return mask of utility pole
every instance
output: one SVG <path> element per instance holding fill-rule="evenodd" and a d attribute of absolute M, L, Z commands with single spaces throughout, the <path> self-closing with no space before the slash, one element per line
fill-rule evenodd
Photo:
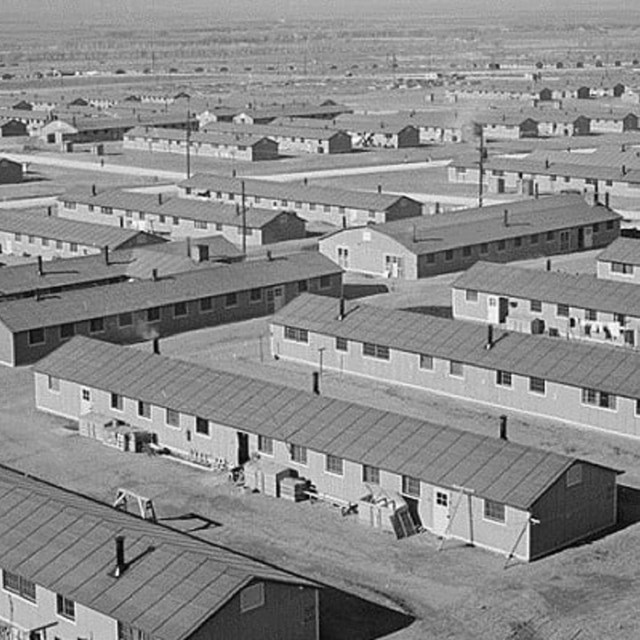
<path fill-rule="evenodd" d="M 485 150 L 484 141 L 484 129 L 482 124 L 478 122 L 477 127 L 480 141 L 479 148 L 479 169 L 478 192 L 478 207 L 483 208 L 483 196 L 484 194 L 483 187 Z"/>
<path fill-rule="evenodd" d="M 246 256 L 247 250 L 247 244 L 246 237 L 247 233 L 246 222 L 246 209 L 245 186 L 245 182 L 243 179 L 241 182 L 241 202 L 242 224 L 242 250 L 244 255 Z"/>
<path fill-rule="evenodd" d="M 191 162 L 190 153 L 191 131 L 190 108 L 190 97 L 187 100 L 187 105 L 186 138 L 186 176 L 189 180 L 191 176 Z"/>

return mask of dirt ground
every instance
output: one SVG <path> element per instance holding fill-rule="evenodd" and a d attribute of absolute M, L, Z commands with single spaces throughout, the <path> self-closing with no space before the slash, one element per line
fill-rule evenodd
<path fill-rule="evenodd" d="M 403 541 L 360 524 L 328 506 L 307 503 L 295 504 L 239 491 L 218 474 L 200 470 L 163 458 L 124 454 L 80 437 L 65 421 L 34 411 L 30 369 L 0 369 L 0 462 L 110 502 L 120 486 L 153 498 L 159 517 L 171 525 L 257 556 L 362 598 L 346 602 L 342 591 L 331 591 L 325 603 L 331 610 L 322 636 L 329 640 L 366 640 L 483 639 L 532 638 L 628 639 L 640 635 L 637 601 L 640 596 L 640 524 L 628 524 L 600 539 L 566 550 L 529 565 L 510 563 L 506 569 L 504 557 L 449 541 L 438 551 L 438 540 L 427 532 Z M 164 354 L 301 388 L 310 387 L 310 368 L 269 358 L 267 321 L 263 319 L 163 339 L 161 347 Z M 499 411 L 437 395 L 325 372 L 322 381 L 322 393 L 487 434 L 497 434 Z M 509 416 L 509 435 L 512 440 L 599 462 L 625 471 L 620 484 L 640 487 L 640 442 L 511 412 Z M 580 254 L 570 267 L 589 269 L 589 254 Z M 439 302 L 445 304 L 446 275 L 439 284 Z"/>

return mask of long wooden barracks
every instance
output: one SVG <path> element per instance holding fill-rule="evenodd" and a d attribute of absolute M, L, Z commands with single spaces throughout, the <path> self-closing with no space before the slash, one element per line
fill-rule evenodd
<path fill-rule="evenodd" d="M 230 466 L 265 463 L 286 475 L 304 477 L 319 494 L 358 505 L 358 513 L 375 507 L 371 497 L 381 494 L 407 505 L 412 522 L 444 538 L 453 538 L 527 561 L 542 556 L 611 526 L 616 520 L 616 471 L 577 459 L 517 444 L 504 438 L 492 438 L 275 384 L 78 336 L 35 365 L 35 401 L 38 409 L 74 420 L 97 415 L 126 422 L 133 427 L 155 433 L 158 443 L 195 460 L 222 460 Z M 381 524 L 378 517 L 366 521 L 377 528 Z"/>
<path fill-rule="evenodd" d="M 2 572 L 2 596 L 0 600 L 0 635 L 15 640 L 82 637 L 103 640 L 196 640 L 200 638 L 304 640 L 319 640 L 319 585 L 219 545 L 211 544 L 153 521 L 145 520 L 96 500 L 5 467 L 0 467 L 0 568 Z"/>
<path fill-rule="evenodd" d="M 274 315 L 271 325 L 272 354 L 318 367 L 320 350 L 324 368 L 449 396 L 490 406 L 594 428 L 640 439 L 640 353 L 633 350 L 503 330 L 473 322 L 453 320 L 410 312 L 376 307 L 354 301 L 346 303 L 305 294 Z"/>
<path fill-rule="evenodd" d="M 0 363 L 15 366 L 32 363 L 77 334 L 93 335 L 109 341 L 129 343 L 271 314 L 300 293 L 310 291 L 336 296 L 341 292 L 342 270 L 318 253 L 305 252 L 272 259 L 255 260 L 160 276 L 153 269 L 147 278 L 96 287 L 7 301 L 0 304 Z"/>

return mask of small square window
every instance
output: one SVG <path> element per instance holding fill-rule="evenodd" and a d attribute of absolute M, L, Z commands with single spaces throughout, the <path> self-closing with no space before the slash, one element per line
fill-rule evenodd
<path fill-rule="evenodd" d="M 434 360 L 432 356 L 424 354 L 420 354 L 420 358 L 419 367 L 421 369 L 430 370 L 434 370 Z"/>
<path fill-rule="evenodd" d="M 436 491 L 436 505 L 444 507 L 448 507 L 449 503 L 449 496 L 446 492 Z"/>
<path fill-rule="evenodd" d="M 172 224 L 176 226 L 178 226 L 180 223 L 180 219 L 181 218 L 173 216 L 175 217 L 172 217 Z"/>
<path fill-rule="evenodd" d="M 548 233 L 547 231 L 546 238 L 547 242 L 550 242 L 555 240 L 555 232 L 553 231 L 549 231 Z"/>
<path fill-rule="evenodd" d="M 596 310 L 588 309 L 586 310 L 585 311 L 585 316 L 586 320 L 595 322 L 596 320 L 597 322 L 598 315 Z"/>
<path fill-rule="evenodd" d="M 255 288 L 250 290 L 250 302 L 254 303 L 259 302 L 262 300 L 262 289 L 260 288 Z"/>
<path fill-rule="evenodd" d="M 147 310 L 147 322 L 156 322 L 160 321 L 160 309 L 159 307 L 155 307 Z"/>
<path fill-rule="evenodd" d="M 65 323 L 60 326 L 60 339 L 62 340 L 72 338 L 75 334 L 75 327 L 74 323 Z"/>
<path fill-rule="evenodd" d="M 179 412 L 172 409 L 166 408 L 165 423 L 169 426 L 176 427 L 180 427 L 180 416 Z"/>
<path fill-rule="evenodd" d="M 319 288 L 322 289 L 326 289 L 331 287 L 331 277 L 330 275 L 320 276 Z"/>
<path fill-rule="evenodd" d="M 561 303 L 557 305 L 556 314 L 559 317 L 568 317 L 570 313 L 570 309 L 568 305 Z"/>
<path fill-rule="evenodd" d="M 512 374 L 506 371 L 496 370 L 496 385 L 506 387 L 512 387 Z"/>
<path fill-rule="evenodd" d="M 208 297 L 200 299 L 200 311 L 203 312 L 209 312 L 213 310 L 213 298 L 211 297 Z"/>
<path fill-rule="evenodd" d="M 480 293 L 476 290 L 472 289 L 466 289 L 465 294 L 465 300 L 468 302 L 478 302 L 479 294 Z"/>
<path fill-rule="evenodd" d="M 533 393 L 544 395 L 546 392 L 546 382 L 544 379 L 536 377 L 529 377 L 529 390 Z"/>
<path fill-rule="evenodd" d="M 497 244 L 497 250 L 500 251 L 504 251 L 506 248 L 506 241 L 504 240 L 499 240 Z"/>
<path fill-rule="evenodd" d="M 402 493 L 410 496 L 419 497 L 421 492 L 421 484 L 419 479 L 404 475 L 402 477 Z"/>
<path fill-rule="evenodd" d="M 225 297 L 225 306 L 226 308 L 230 308 L 238 306 L 238 298 L 237 293 L 233 292 L 228 294 Z"/>
<path fill-rule="evenodd" d="M 138 416 L 148 419 L 151 419 L 151 405 L 147 402 L 142 401 L 138 401 L 138 405 L 137 410 Z"/>
<path fill-rule="evenodd" d="M 339 457 L 328 454 L 327 453 L 325 461 L 325 468 L 327 472 L 337 475 L 343 475 L 343 459 Z"/>
<path fill-rule="evenodd" d="M 259 435 L 258 438 L 258 451 L 265 454 L 269 455 L 273 455 L 273 439 L 265 436 Z"/>
<path fill-rule="evenodd" d="M 336 350 L 339 351 L 347 352 L 348 350 L 348 340 L 344 338 L 338 337 L 336 337 L 336 341 L 335 346 Z"/>
<path fill-rule="evenodd" d="M 435 254 L 431 253 L 426 255 L 426 261 L 428 264 L 432 264 L 435 263 Z"/>
<path fill-rule="evenodd" d="M 74 252 L 78 252 L 78 245 L 79 244 L 71 242 L 69 246 L 70 246 L 70 251 L 76 253 Z"/>
<path fill-rule="evenodd" d="M 377 486 L 380 482 L 380 472 L 379 468 L 372 466 L 366 465 L 362 465 L 362 481 L 365 483 L 376 484 Z"/>
<path fill-rule="evenodd" d="M 445 260 L 447 261 L 451 261 L 453 260 L 454 254 L 453 250 L 446 250 L 445 253 Z"/>
<path fill-rule="evenodd" d="M 28 335 L 28 342 L 30 346 L 33 346 L 45 343 L 45 332 L 44 328 L 38 328 L 29 330 Z"/>
<path fill-rule="evenodd" d="M 542 302 L 539 300 L 530 300 L 530 308 L 531 312 L 540 313 L 542 312 Z"/>
<path fill-rule="evenodd" d="M 104 322 L 104 318 L 95 318 L 90 320 L 89 329 L 90 333 L 97 333 L 104 332 L 105 328 Z"/>
<path fill-rule="evenodd" d="M 188 308 L 186 302 L 179 302 L 174 304 L 173 310 L 174 314 L 174 318 L 184 317 L 188 315 Z"/>
<path fill-rule="evenodd" d="M 124 327 L 133 325 L 133 316 L 131 312 L 127 312 L 119 314 L 118 319 L 119 327 Z"/>
<path fill-rule="evenodd" d="M 111 393 L 111 397 L 110 404 L 111 408 L 119 411 L 123 411 L 123 397 L 119 394 Z"/>
<path fill-rule="evenodd" d="M 480 246 L 480 253 L 483 254 L 487 254 L 489 249 L 488 244 L 489 243 L 482 243 Z"/>
<path fill-rule="evenodd" d="M 86 402 L 90 402 L 91 400 L 91 393 L 89 389 L 83 388 L 81 392 L 81 396 L 82 400 Z"/>
<path fill-rule="evenodd" d="M 449 372 L 451 376 L 458 377 L 464 377 L 464 364 L 458 361 L 451 360 L 449 366 Z"/>
<path fill-rule="evenodd" d="M 484 501 L 484 519 L 491 520 L 496 522 L 505 523 L 505 505 L 501 503 L 486 499 Z"/>
<path fill-rule="evenodd" d="M 472 248 L 469 246 L 464 246 L 463 249 L 463 257 L 470 257 L 472 254 Z"/>
<path fill-rule="evenodd" d="M 60 379 L 56 377 L 49 375 L 47 377 L 47 385 L 49 390 L 53 392 L 59 392 L 60 390 Z"/>
<path fill-rule="evenodd" d="M 299 280 L 297 284 L 298 292 L 299 294 L 308 291 L 308 280 Z"/>
<path fill-rule="evenodd" d="M 205 419 L 200 417 L 196 417 L 195 430 L 197 434 L 210 436 L 210 428 L 209 421 Z"/>
<path fill-rule="evenodd" d="M 539 242 L 539 234 L 532 234 L 530 237 L 530 244 L 533 245 L 537 245 Z"/>
<path fill-rule="evenodd" d="M 522 237 L 516 237 L 514 240 L 514 246 L 517 247 L 521 247 L 522 245 Z"/>
<path fill-rule="evenodd" d="M 307 463 L 307 451 L 306 447 L 301 446 L 292 444 L 290 447 L 291 460 L 296 463 L 306 465 Z"/>

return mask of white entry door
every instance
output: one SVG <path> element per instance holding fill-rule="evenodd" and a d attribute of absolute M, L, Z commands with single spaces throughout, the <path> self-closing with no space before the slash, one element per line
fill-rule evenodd
<path fill-rule="evenodd" d="M 284 286 L 278 286 L 267 289 L 267 310 L 269 314 L 274 313 L 284 306 L 285 299 L 284 294 Z"/>
<path fill-rule="evenodd" d="M 447 491 L 439 489 L 434 489 L 433 508 L 433 532 L 437 535 L 443 535 L 448 529 L 449 523 L 451 500 L 451 494 Z"/>

